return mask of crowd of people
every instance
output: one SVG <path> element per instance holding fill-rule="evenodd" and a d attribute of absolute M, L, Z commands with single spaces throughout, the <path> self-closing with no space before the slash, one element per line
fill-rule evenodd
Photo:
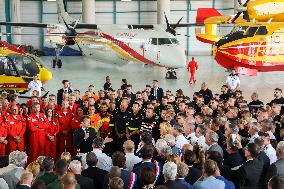
<path fill-rule="evenodd" d="M 94 85 L 90 85 L 83 95 L 78 89 L 71 88 L 69 80 L 63 80 L 63 86 L 56 95 L 52 94 L 48 96 L 39 97 L 39 86 L 32 91 L 32 97 L 25 103 L 19 104 L 19 98 L 16 94 L 8 95 L 2 92 L 0 106 L 0 188 L 20 189 L 29 188 L 40 189 L 44 188 L 53 189 L 80 189 L 183 189 L 284 189 L 284 99 L 280 88 L 274 89 L 274 99 L 266 104 L 259 100 L 256 92 L 252 93 L 250 102 L 243 98 L 241 90 L 231 90 L 227 85 L 223 85 L 219 94 L 213 94 L 206 83 L 202 83 L 200 91 L 194 93 L 192 98 L 185 96 L 182 90 L 172 91 L 164 91 L 156 80 L 135 93 L 131 90 L 133 86 L 123 79 L 121 88 L 116 90 L 111 86 L 110 78 L 106 76 L 106 82 L 101 90 L 95 91 Z"/>

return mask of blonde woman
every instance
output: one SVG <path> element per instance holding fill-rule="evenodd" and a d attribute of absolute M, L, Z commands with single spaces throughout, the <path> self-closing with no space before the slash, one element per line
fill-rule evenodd
<path fill-rule="evenodd" d="M 167 134 L 171 134 L 172 133 L 172 129 L 173 129 L 171 125 L 169 124 L 171 123 L 166 122 L 162 122 L 164 123 L 161 123 L 159 127 L 160 127 L 160 138 L 163 139 Z"/>

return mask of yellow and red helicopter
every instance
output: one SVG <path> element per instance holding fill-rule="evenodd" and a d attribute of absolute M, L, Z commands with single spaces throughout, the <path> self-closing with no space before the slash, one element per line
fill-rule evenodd
<path fill-rule="evenodd" d="M 255 75 L 259 72 L 284 71 L 284 0 L 247 0 L 244 4 L 239 0 L 240 7 L 237 9 L 238 13 L 234 16 L 223 16 L 215 11 L 214 15 L 204 16 L 205 9 L 199 9 L 199 15 L 204 15 L 199 17 L 199 23 L 203 21 L 205 28 L 205 33 L 196 32 L 196 36 L 199 41 L 206 43 L 213 44 L 213 55 L 218 64 L 227 69 L 235 69 L 238 73 L 248 75 Z M 216 34 L 217 26 L 224 24 L 234 24 L 233 28 L 230 33 L 222 37 Z"/>
<path fill-rule="evenodd" d="M 17 92 L 22 94 L 28 91 L 28 86 L 29 82 L 33 80 L 33 76 L 38 75 L 38 79 L 44 84 L 47 81 L 52 79 L 52 73 L 40 63 L 40 60 L 36 57 L 32 55 L 25 52 L 21 49 L 4 41 L 0 41 L 0 91 Z"/>

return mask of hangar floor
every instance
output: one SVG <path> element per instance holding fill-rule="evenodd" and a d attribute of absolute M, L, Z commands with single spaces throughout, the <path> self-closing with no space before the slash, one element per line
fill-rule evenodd
<path fill-rule="evenodd" d="M 212 57 L 208 56 L 201 56 L 199 57 L 195 57 L 199 64 L 199 68 L 196 75 L 197 84 L 189 86 L 188 82 L 189 76 L 185 68 L 177 70 L 178 80 L 168 80 L 164 79 L 166 72 L 164 68 L 160 68 L 133 63 L 128 65 L 120 66 L 104 63 L 92 60 L 90 57 L 62 57 L 63 65 L 62 69 L 51 69 L 51 61 L 52 57 L 42 57 L 43 63 L 45 65 L 53 72 L 53 79 L 47 83 L 46 88 L 48 90 L 52 93 L 56 94 L 57 90 L 62 87 L 61 82 L 64 79 L 68 79 L 74 89 L 78 89 L 83 93 L 87 88 L 89 84 L 95 84 L 95 90 L 101 89 L 105 81 L 105 77 L 109 74 L 113 88 L 116 89 L 121 86 L 121 79 L 126 78 L 130 84 L 132 84 L 135 92 L 139 90 L 144 89 L 146 84 L 151 84 L 153 79 L 159 80 L 160 86 L 166 90 L 171 90 L 175 92 L 178 89 L 182 89 L 186 95 L 192 96 L 193 92 L 199 90 L 202 82 L 204 81 L 208 83 L 210 89 L 215 93 L 220 93 L 220 88 L 223 83 L 225 83 L 227 72 L 216 63 Z M 243 92 L 246 99 L 250 101 L 250 96 L 252 92 L 257 91 L 259 94 L 260 99 L 266 102 L 270 101 L 273 97 L 273 89 L 277 87 L 284 89 L 284 83 L 283 81 L 284 77 L 283 72 L 273 72 L 271 73 L 260 73 L 257 77 L 241 76 L 241 89 Z"/>

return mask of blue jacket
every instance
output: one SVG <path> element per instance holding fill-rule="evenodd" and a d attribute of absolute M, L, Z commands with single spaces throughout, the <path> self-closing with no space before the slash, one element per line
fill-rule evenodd
<path fill-rule="evenodd" d="M 182 178 L 178 178 L 177 180 L 176 178 L 176 183 L 178 183 L 182 185 L 186 186 L 187 189 L 193 189 L 193 186 L 185 181 L 186 180 Z"/>
<path fill-rule="evenodd" d="M 235 186 L 233 182 L 226 179 L 222 176 L 219 176 L 215 177 L 215 178 L 220 180 L 224 182 L 225 184 L 225 189 L 235 189 Z"/>
<path fill-rule="evenodd" d="M 124 185 L 123 189 L 136 189 L 137 187 L 137 177 L 135 173 L 131 172 L 127 169 L 121 169 L 121 177 L 120 177 L 123 181 L 124 183 Z M 109 187 L 109 175 L 107 174 L 104 179 L 104 182 L 103 189 L 108 189 Z"/>
<path fill-rule="evenodd" d="M 193 189 L 214 189 L 212 188 L 217 189 L 225 189 L 225 183 L 223 181 L 219 180 L 212 176 L 208 177 L 202 180 L 198 181 L 193 185 Z"/>

